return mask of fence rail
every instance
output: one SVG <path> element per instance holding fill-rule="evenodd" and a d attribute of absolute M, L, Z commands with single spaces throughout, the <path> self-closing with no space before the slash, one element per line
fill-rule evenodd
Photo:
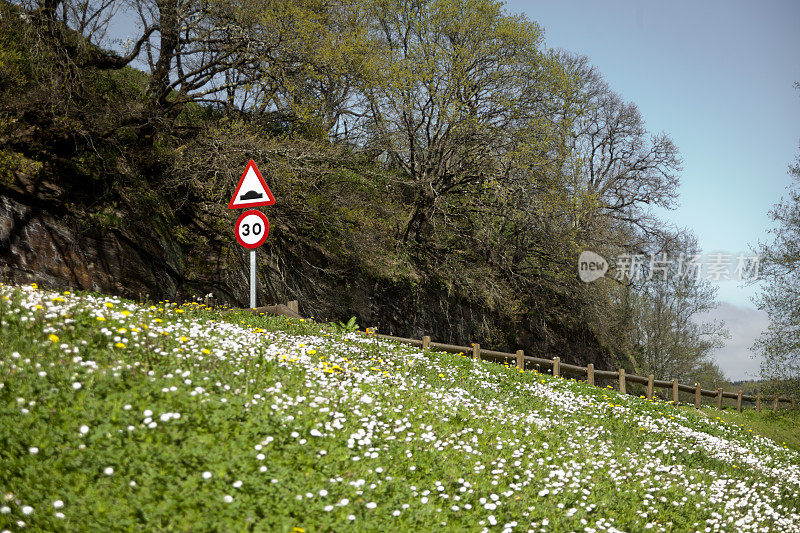
<path fill-rule="evenodd" d="M 518 350 L 514 353 L 503 352 L 482 348 L 478 342 L 469 347 L 433 342 L 427 335 L 420 339 L 413 339 L 381 334 L 377 333 L 376 328 L 368 328 L 367 333 L 378 338 L 449 353 L 471 355 L 474 360 L 514 360 L 517 367 L 524 370 L 527 365 L 543 366 L 549 368 L 554 376 L 568 374 L 584 376 L 590 385 L 596 385 L 596 380 L 617 380 L 619 393 L 627 393 L 627 383 L 637 383 L 645 386 L 645 397 L 652 399 L 655 389 L 667 389 L 671 391 L 672 403 L 678 405 L 680 392 L 694 394 L 694 406 L 699 409 L 702 397 L 716 398 L 716 407 L 721 410 L 724 398 L 736 400 L 737 411 L 742 411 L 743 402 L 754 403 L 757 410 L 761 411 L 762 403 L 772 401 L 773 410 L 777 410 L 780 403 L 788 403 L 792 408 L 796 408 L 796 399 L 794 395 L 790 397 L 780 396 L 762 396 L 760 392 L 756 395 L 744 395 L 741 390 L 737 392 L 728 392 L 721 389 L 712 390 L 702 389 L 699 383 L 692 385 L 678 383 L 677 379 L 670 381 L 656 380 L 653 375 L 645 376 L 627 374 L 623 368 L 615 371 L 596 370 L 591 362 L 585 367 L 561 362 L 559 356 L 551 359 L 524 355 L 523 350 Z"/>

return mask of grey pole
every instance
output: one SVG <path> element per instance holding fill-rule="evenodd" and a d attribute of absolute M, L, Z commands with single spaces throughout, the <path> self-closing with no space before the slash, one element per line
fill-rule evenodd
<path fill-rule="evenodd" d="M 254 249 L 250 251 L 250 308 L 256 308 L 256 250 Z"/>

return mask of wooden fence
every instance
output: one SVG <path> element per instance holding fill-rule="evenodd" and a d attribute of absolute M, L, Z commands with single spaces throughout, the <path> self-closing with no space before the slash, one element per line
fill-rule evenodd
<path fill-rule="evenodd" d="M 379 334 L 376 328 L 369 328 L 367 332 L 379 338 L 412 345 L 423 348 L 458 354 L 471 354 L 473 359 L 500 362 L 507 362 L 512 359 L 518 368 L 524 370 L 532 365 L 549 368 L 554 376 L 570 375 L 584 377 L 588 384 L 597 386 L 598 380 L 612 380 L 617 382 L 619 393 L 627 393 L 628 383 L 637 383 L 644 386 L 646 398 L 652 399 L 655 388 L 671 391 L 672 404 L 678 405 L 680 392 L 694 394 L 694 407 L 700 409 L 702 397 L 715 398 L 717 409 L 722 409 L 724 398 L 736 400 L 736 407 L 741 413 L 743 402 L 754 403 L 757 411 L 761 411 L 762 405 L 771 402 L 773 410 L 777 410 L 780 403 L 788 403 L 793 408 L 797 407 L 795 395 L 788 397 L 775 396 L 763 397 L 760 392 L 755 396 L 743 394 L 740 389 L 738 393 L 726 392 L 719 388 L 715 390 L 703 389 L 699 383 L 692 385 L 682 384 L 676 379 L 669 381 L 656 380 L 652 374 L 646 377 L 627 373 L 624 369 L 613 371 L 595 370 L 593 364 L 589 363 L 586 367 L 561 363 L 559 356 L 551 359 L 528 356 L 521 350 L 517 350 L 515 354 L 486 349 L 475 343 L 470 347 L 459 346 L 434 342 L 427 335 L 419 340 Z"/>

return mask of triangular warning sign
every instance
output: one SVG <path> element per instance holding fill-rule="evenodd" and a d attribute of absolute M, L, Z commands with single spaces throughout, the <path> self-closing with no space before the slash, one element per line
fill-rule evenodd
<path fill-rule="evenodd" d="M 274 196 L 264 180 L 254 161 L 250 159 L 240 179 L 236 189 L 228 205 L 229 209 L 246 208 L 261 206 L 272 205 L 276 202 Z"/>

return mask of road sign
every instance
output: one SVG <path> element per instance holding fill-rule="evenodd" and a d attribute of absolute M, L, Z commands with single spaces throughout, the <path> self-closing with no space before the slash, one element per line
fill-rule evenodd
<path fill-rule="evenodd" d="M 238 219 L 235 226 L 235 234 L 239 243 L 246 248 L 253 250 L 263 244 L 268 236 L 270 227 L 268 219 L 261 211 L 255 210 L 249 210 L 242 213 Z"/>
<path fill-rule="evenodd" d="M 275 202 L 275 198 L 263 178 L 254 161 L 250 159 L 241 177 L 228 206 L 231 209 L 256 207 L 260 206 L 273 205 Z"/>

